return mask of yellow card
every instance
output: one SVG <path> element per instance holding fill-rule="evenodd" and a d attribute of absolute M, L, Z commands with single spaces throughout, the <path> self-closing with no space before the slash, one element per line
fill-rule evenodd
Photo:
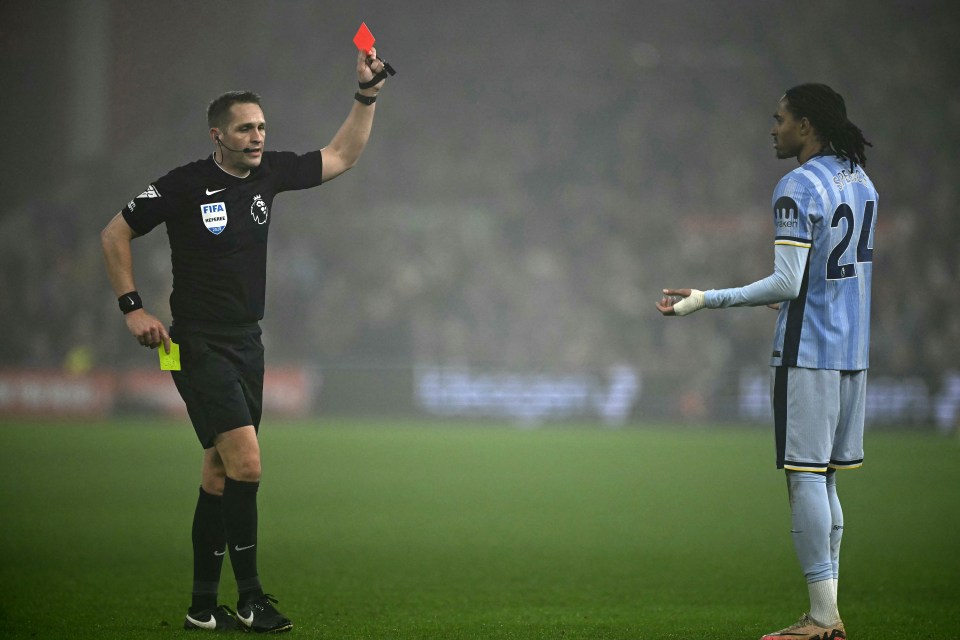
<path fill-rule="evenodd" d="M 180 346 L 171 340 L 170 345 L 170 352 L 168 355 L 165 351 L 162 343 L 157 349 L 159 353 L 160 367 L 161 370 L 170 371 L 177 371 L 181 370 L 179 347 Z"/>

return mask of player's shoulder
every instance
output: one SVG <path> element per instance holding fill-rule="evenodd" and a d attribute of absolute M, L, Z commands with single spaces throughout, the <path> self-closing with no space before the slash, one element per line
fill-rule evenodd
<path fill-rule="evenodd" d="M 800 195 L 804 194 L 815 195 L 823 195 L 833 180 L 836 174 L 842 172 L 842 167 L 835 155 L 819 155 L 812 158 L 788 172 L 780 180 L 777 186 L 777 193 Z"/>
<path fill-rule="evenodd" d="M 816 190 L 812 180 L 803 170 L 802 166 L 794 169 L 785 174 L 779 181 L 774 191 L 775 199 L 782 196 L 788 196 L 794 198 L 798 198 L 808 193 L 815 192 Z"/>

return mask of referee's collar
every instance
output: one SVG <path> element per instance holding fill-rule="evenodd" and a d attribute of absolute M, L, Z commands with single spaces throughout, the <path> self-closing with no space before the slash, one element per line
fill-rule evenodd
<path fill-rule="evenodd" d="M 261 169 L 262 165 L 262 160 L 261 165 L 251 169 L 247 176 L 241 177 L 235 175 L 227 171 L 215 160 L 214 153 L 211 153 L 209 158 L 213 165 L 225 175 L 233 179 L 240 181 L 245 180 L 251 177 Z"/>

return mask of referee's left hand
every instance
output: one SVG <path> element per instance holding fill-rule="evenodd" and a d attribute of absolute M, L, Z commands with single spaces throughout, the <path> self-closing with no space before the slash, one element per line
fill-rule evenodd
<path fill-rule="evenodd" d="M 368 82 L 373 79 L 376 75 L 382 72 L 384 68 L 384 63 L 377 58 L 376 48 L 374 47 L 368 52 L 358 51 L 357 65 L 358 81 L 362 83 Z M 363 94 L 376 95 L 382 87 L 386 78 L 380 81 L 380 82 L 366 90 L 362 90 Z"/>

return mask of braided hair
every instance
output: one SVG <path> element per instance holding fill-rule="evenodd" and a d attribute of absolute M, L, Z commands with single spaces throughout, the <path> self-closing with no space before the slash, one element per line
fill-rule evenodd
<path fill-rule="evenodd" d="M 832 149 L 839 157 L 850 161 L 852 172 L 855 163 L 861 166 L 866 166 L 865 147 L 873 145 L 865 139 L 861 130 L 847 118 L 846 106 L 843 97 L 825 84 L 811 83 L 798 85 L 786 91 L 787 107 L 796 119 L 806 117 L 815 129 L 821 141 Z"/>

